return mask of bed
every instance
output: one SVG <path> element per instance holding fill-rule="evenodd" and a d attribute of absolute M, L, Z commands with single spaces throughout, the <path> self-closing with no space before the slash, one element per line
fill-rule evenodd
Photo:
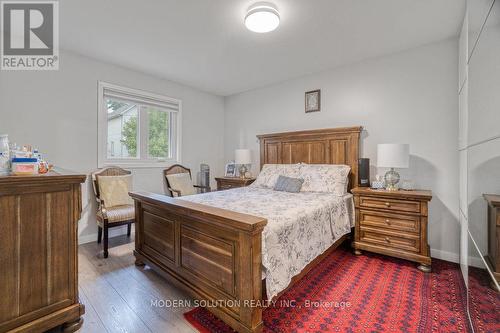
<path fill-rule="evenodd" d="M 138 265 L 147 264 L 170 281 L 190 293 L 193 297 L 211 302 L 207 308 L 238 332 L 260 332 L 262 328 L 262 299 L 274 297 L 291 285 L 346 239 L 352 225 L 352 199 L 351 195 L 336 196 L 329 193 L 284 193 L 256 185 L 249 187 L 174 199 L 163 195 L 141 192 L 131 193 L 136 205 L 136 241 L 134 254 Z M 266 164 L 278 165 L 314 164 L 343 164 L 349 166 L 348 188 L 357 183 L 360 127 L 280 133 L 258 136 L 260 144 L 261 167 Z M 283 260 L 284 256 L 293 260 Z"/>
<path fill-rule="evenodd" d="M 297 275 L 310 263 L 345 235 L 350 233 L 351 229 L 354 225 L 354 204 L 352 195 L 335 196 L 330 193 L 304 192 L 294 193 L 276 191 L 251 185 L 247 187 L 184 197 L 183 200 L 257 216 L 265 217 L 268 222 L 262 233 L 262 276 L 265 281 L 265 291 L 264 296 L 271 299 L 286 289 L 293 277 Z"/>

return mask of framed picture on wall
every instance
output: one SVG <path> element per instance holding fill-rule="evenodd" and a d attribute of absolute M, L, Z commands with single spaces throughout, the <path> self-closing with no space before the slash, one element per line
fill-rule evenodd
<path fill-rule="evenodd" d="M 225 176 L 228 177 L 236 177 L 236 166 L 234 162 L 229 162 L 231 163 L 227 163 L 225 167 Z"/>
<path fill-rule="evenodd" d="M 305 111 L 306 113 L 311 112 L 315 112 L 320 111 L 321 105 L 321 91 L 322 90 L 318 89 L 317 90 L 313 90 L 311 91 L 305 92 Z"/>

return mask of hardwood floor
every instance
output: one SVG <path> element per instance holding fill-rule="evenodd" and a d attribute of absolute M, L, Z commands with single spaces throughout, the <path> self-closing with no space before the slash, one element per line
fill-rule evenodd
<path fill-rule="evenodd" d="M 192 308 L 188 307 L 175 307 L 155 306 L 154 302 L 158 300 L 161 306 L 163 301 L 174 300 L 182 300 L 193 301 L 190 297 L 174 287 L 146 266 L 142 267 L 135 267 L 132 251 L 134 247 L 134 235 L 129 238 L 122 236 L 110 239 L 109 257 L 105 260 L 102 255 L 102 247 L 95 242 L 81 245 L 79 247 L 79 292 L 81 301 L 86 307 L 83 326 L 79 332 L 122 332 L 140 333 L 149 332 L 170 332 L 193 333 L 197 332 L 183 317 L 183 313 Z"/>

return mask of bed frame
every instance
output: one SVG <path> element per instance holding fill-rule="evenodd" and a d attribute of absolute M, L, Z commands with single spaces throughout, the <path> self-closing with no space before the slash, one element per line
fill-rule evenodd
<path fill-rule="evenodd" d="M 267 223 L 266 219 L 147 192 L 134 192 L 129 193 L 135 201 L 136 217 L 135 250 L 136 265 L 146 264 L 177 286 L 183 289 L 196 299 L 205 301 L 208 309 L 238 332 L 261 332 L 263 327 L 262 316 L 262 306 L 263 295 L 261 247 L 263 229 Z M 346 164 L 351 166 L 350 185 L 357 184 L 358 170 L 359 143 L 361 127 L 329 129 L 258 135 L 260 142 L 260 164 L 288 164 L 301 162 L 315 164 Z M 323 258 L 343 241 L 345 236 L 310 264 L 292 281 L 291 285 L 319 262 Z"/>

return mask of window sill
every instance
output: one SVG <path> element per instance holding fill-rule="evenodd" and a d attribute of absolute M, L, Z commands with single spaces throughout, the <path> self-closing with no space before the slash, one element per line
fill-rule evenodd
<path fill-rule="evenodd" d="M 170 166 L 179 162 L 175 160 L 164 160 L 166 161 L 143 162 L 130 162 L 126 161 L 122 162 L 118 161 L 107 161 L 98 163 L 98 167 L 101 168 L 116 166 L 121 167 L 127 169 L 133 169 L 156 168 L 165 168 Z"/>

